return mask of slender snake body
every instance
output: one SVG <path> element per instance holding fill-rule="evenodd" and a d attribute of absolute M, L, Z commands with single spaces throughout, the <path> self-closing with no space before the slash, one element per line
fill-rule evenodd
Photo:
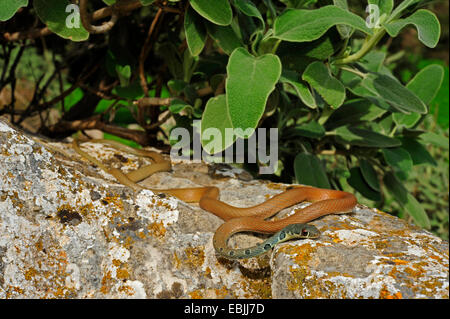
<path fill-rule="evenodd" d="M 219 189 L 213 186 L 190 188 L 166 189 L 154 189 L 141 186 L 136 183 L 156 172 L 171 170 L 171 163 L 163 158 L 159 153 L 130 147 L 114 141 L 99 139 L 93 139 L 88 141 L 109 145 L 135 155 L 148 157 L 153 162 L 125 175 L 120 169 L 109 168 L 95 158 L 88 154 L 80 148 L 78 140 L 74 139 L 72 146 L 77 153 L 113 176 L 121 183 L 137 191 L 146 189 L 159 193 L 165 193 L 176 197 L 186 202 L 198 202 L 201 208 L 210 212 L 226 221 L 216 231 L 213 238 L 213 244 L 217 254 L 230 259 L 238 259 L 254 257 L 264 253 L 271 249 L 278 243 L 295 238 L 316 238 L 320 236 L 320 231 L 314 226 L 305 223 L 325 215 L 350 212 L 357 202 L 353 194 L 341 191 L 324 189 L 306 186 L 294 186 L 262 203 L 252 207 L 242 208 L 229 205 L 219 200 Z M 239 249 L 232 249 L 227 246 L 227 241 L 233 234 L 246 231 L 275 234 L 260 244 L 249 248 Z M 308 206 L 298 210 L 293 214 L 283 219 L 267 221 L 266 219 L 274 215 L 281 210 L 304 201 L 313 202 Z"/>

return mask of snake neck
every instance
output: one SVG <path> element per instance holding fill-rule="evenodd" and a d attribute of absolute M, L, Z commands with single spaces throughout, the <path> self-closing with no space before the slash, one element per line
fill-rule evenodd
<path fill-rule="evenodd" d="M 226 242 L 221 242 L 218 240 L 213 240 L 214 247 L 216 251 L 219 255 L 229 259 L 241 259 L 255 257 L 263 254 L 273 249 L 276 244 L 286 241 L 293 238 L 287 234 L 284 230 L 281 230 L 259 244 L 248 248 L 238 249 L 234 249 L 227 247 Z"/>

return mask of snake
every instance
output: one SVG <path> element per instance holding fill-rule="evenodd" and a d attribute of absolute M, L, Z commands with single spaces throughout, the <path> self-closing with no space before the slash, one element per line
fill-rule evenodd
<path fill-rule="evenodd" d="M 72 142 L 72 147 L 79 155 L 117 179 L 119 183 L 129 187 L 134 191 L 149 190 L 156 193 L 162 193 L 174 196 L 187 203 L 198 203 L 199 207 L 219 217 L 225 221 L 215 232 L 213 238 L 213 245 L 217 254 L 228 259 L 241 259 L 254 257 L 266 253 L 280 243 L 294 239 L 317 239 L 320 235 L 320 231 L 313 225 L 307 223 L 313 220 L 329 214 L 339 214 L 351 212 L 357 203 L 356 197 L 352 194 L 345 191 L 326 189 L 309 186 L 295 185 L 288 187 L 285 191 L 270 198 L 264 202 L 251 207 L 236 207 L 219 200 L 220 194 L 219 188 L 212 186 L 185 188 L 155 189 L 142 186 L 137 183 L 157 172 L 171 171 L 171 162 L 165 159 L 160 153 L 143 149 L 139 149 L 125 145 L 117 141 L 102 139 L 92 139 L 80 142 L 76 137 Z M 81 149 L 80 144 L 86 142 L 101 143 L 137 156 L 146 157 L 150 160 L 150 164 L 125 174 L 121 169 L 108 167 L 99 160 Z M 273 234 L 261 243 L 251 247 L 234 249 L 228 246 L 228 239 L 233 235 L 242 232 L 252 232 Z M 272 220 L 266 220 L 279 212 L 279 211 L 304 201 L 312 202 L 309 206 L 297 210 L 291 215 L 282 219 Z"/>

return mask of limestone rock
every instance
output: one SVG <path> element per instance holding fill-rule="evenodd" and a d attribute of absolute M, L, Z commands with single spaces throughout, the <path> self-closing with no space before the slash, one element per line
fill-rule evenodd
<path fill-rule="evenodd" d="M 327 216 L 313 222 L 323 233 L 319 240 L 301 240 L 281 244 L 270 254 L 238 262 L 217 257 L 212 246 L 212 234 L 222 222 L 219 218 L 193 205 L 150 191 L 133 192 L 110 176 L 79 157 L 67 143 L 55 143 L 32 137 L 16 130 L 0 118 L 0 298 L 448 298 L 448 243 L 427 232 L 385 213 L 359 205 L 351 214 Z M 141 183 L 147 187 L 168 188 L 214 185 L 221 189 L 221 200 L 237 206 L 251 206 L 283 191 L 288 185 L 251 180 L 245 172 L 223 166 L 208 166 L 203 163 L 182 162 L 174 164 L 173 172 L 158 173 Z M 145 160 L 101 145 L 87 143 L 82 146 L 109 165 L 130 170 L 144 164 Z M 240 234 L 232 237 L 231 244 L 242 246 L 259 242 L 262 236 Z M 280 216 L 292 213 L 304 203 L 280 212 Z"/>

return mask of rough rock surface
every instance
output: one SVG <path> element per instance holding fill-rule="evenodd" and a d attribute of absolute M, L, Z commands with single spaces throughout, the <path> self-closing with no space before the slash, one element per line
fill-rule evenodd
<path fill-rule="evenodd" d="M 118 183 L 110 176 L 82 159 L 66 144 L 39 140 L 16 130 L 0 119 L 0 298 L 449 298 L 448 243 L 430 233 L 380 211 L 359 206 L 351 214 L 327 216 L 313 222 L 322 232 L 321 239 L 294 241 L 278 245 L 272 253 L 245 261 L 234 262 L 217 257 L 212 246 L 212 234 L 223 221 L 195 205 L 189 205 L 171 197 L 146 191 L 135 193 Z M 245 172 L 221 166 L 210 166 L 200 163 L 176 163 L 171 173 L 158 173 L 144 181 L 143 185 L 160 188 L 217 185 L 221 190 L 221 200 L 237 206 L 249 206 L 261 202 L 285 189 L 286 185 L 251 180 Z M 144 163 L 144 159 L 121 153 L 102 145 L 87 143 L 84 147 L 110 165 L 119 165 L 131 170 Z M 232 237 L 232 244 L 241 246 L 255 243 L 262 238 L 251 234 L 240 234 Z M 279 216 L 293 213 L 301 204 L 281 212 Z"/>

